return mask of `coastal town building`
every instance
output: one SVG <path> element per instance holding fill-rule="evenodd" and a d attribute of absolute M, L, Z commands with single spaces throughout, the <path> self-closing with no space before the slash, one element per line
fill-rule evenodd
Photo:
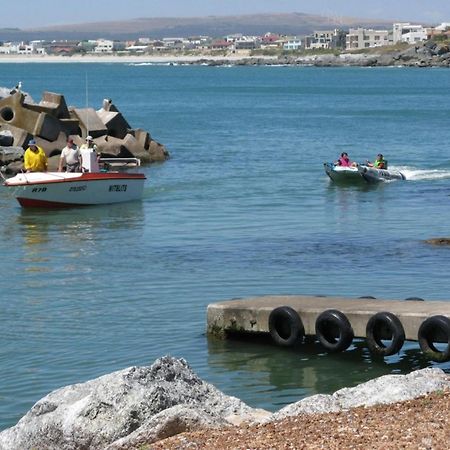
<path fill-rule="evenodd" d="M 388 30 L 379 30 L 360 28 L 351 28 L 348 33 L 346 37 L 346 43 L 345 48 L 348 50 L 354 50 L 368 48 L 378 47 L 383 46 L 390 45 L 391 41 L 390 38 L 390 34 Z"/>
<path fill-rule="evenodd" d="M 302 41 L 300 38 L 292 37 L 293 38 L 289 38 L 283 45 L 283 49 L 287 51 L 295 51 L 301 49 L 302 45 Z"/>
<path fill-rule="evenodd" d="M 322 49 L 345 48 L 345 37 L 346 33 L 342 30 L 338 29 L 333 30 L 319 31 L 315 31 L 312 36 L 307 36 L 305 40 L 305 48 L 309 50 L 314 49 Z"/>
<path fill-rule="evenodd" d="M 45 49 L 43 46 L 43 42 L 39 40 L 34 41 L 26 42 L 7 42 L 0 46 L 0 54 L 7 55 L 14 55 L 12 54 L 21 55 L 37 55 L 35 54 L 45 55 L 46 53 Z"/>
<path fill-rule="evenodd" d="M 411 44 L 418 42 L 427 40 L 429 34 L 427 29 L 421 25 L 413 25 L 409 23 L 393 23 L 393 43 L 404 42 Z"/>
<path fill-rule="evenodd" d="M 97 40 L 97 44 L 94 49 L 94 53 L 99 53 L 103 54 L 108 53 L 113 53 L 114 47 L 114 41 L 102 39 Z"/>
<path fill-rule="evenodd" d="M 450 22 L 445 22 L 434 27 L 426 28 L 422 25 L 406 23 L 394 23 L 391 30 L 368 29 L 363 27 L 351 28 L 347 31 L 339 29 L 325 30 L 316 30 L 313 34 L 299 37 L 279 34 L 270 32 L 257 36 L 238 33 L 222 36 L 213 37 L 207 36 L 177 37 L 167 37 L 159 39 L 153 39 L 149 37 L 141 37 L 137 40 L 111 40 L 105 39 L 44 41 L 36 40 L 25 42 L 0 42 L 0 55 L 60 55 L 69 56 L 79 54 L 93 54 L 97 55 L 106 54 L 134 55 L 139 54 L 169 54 L 186 52 L 205 53 L 218 51 L 233 54 L 249 54 L 257 50 L 272 52 L 289 51 L 336 49 L 357 50 L 391 45 L 400 42 L 412 44 L 436 37 L 442 41 L 450 38 Z"/>

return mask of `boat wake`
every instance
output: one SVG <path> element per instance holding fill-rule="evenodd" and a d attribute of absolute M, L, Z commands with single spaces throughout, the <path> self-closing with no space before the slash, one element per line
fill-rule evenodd
<path fill-rule="evenodd" d="M 410 167 L 402 166 L 404 167 L 394 167 L 398 170 L 403 173 L 407 181 L 428 180 L 440 180 L 450 178 L 450 170 L 440 169 L 417 169 Z"/>

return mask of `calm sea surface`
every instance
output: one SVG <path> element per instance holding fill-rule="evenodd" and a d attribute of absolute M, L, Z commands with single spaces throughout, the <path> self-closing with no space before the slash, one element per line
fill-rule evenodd
<path fill-rule="evenodd" d="M 156 358 L 168 354 L 185 358 L 200 376 L 228 394 L 239 397 L 252 406 L 274 410 L 316 392 L 326 393 L 388 373 L 405 373 L 428 365 L 414 343 L 406 344 L 400 355 L 373 362 L 361 341 L 341 355 L 326 355 L 315 344 L 295 349 L 282 349 L 266 344 L 236 341 L 216 342 L 205 337 L 206 308 L 209 303 L 233 298 L 269 294 L 310 294 L 399 298 L 418 296 L 430 300 L 449 299 L 450 249 L 426 246 L 423 239 L 450 235 L 450 70 L 433 69 L 397 69 L 250 67 L 197 67 L 112 64 L 0 64 L 0 86 L 15 86 L 19 80 L 37 102 L 45 90 L 64 94 L 69 105 L 100 108 L 103 98 L 111 98 L 133 127 L 149 130 L 153 138 L 166 145 L 173 158 L 165 163 L 143 168 L 148 177 L 143 201 L 121 205 L 57 211 L 23 211 L 5 188 L 0 187 L 1 246 L 0 253 L 0 430 L 13 425 L 38 399 L 57 388 L 134 365 L 150 365 Z M 403 169 L 409 180 L 385 184 L 373 188 L 335 187 L 324 174 L 322 162 L 336 159 L 343 150 L 359 162 L 383 152 L 392 166 Z M 436 365 L 450 372 L 450 363 Z"/>

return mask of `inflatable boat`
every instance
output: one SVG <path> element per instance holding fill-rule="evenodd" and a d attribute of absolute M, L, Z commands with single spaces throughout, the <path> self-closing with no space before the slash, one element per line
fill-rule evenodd
<path fill-rule="evenodd" d="M 337 183 L 361 183 L 365 182 L 369 183 L 373 183 L 396 180 L 406 180 L 404 174 L 397 170 L 393 169 L 376 169 L 376 168 L 358 164 L 350 167 L 338 166 L 328 162 L 323 164 L 326 173 L 330 178 L 332 180 Z"/>
<path fill-rule="evenodd" d="M 339 183 L 360 183 L 365 182 L 358 170 L 358 166 L 351 166 L 351 167 L 335 165 L 332 163 L 326 162 L 328 163 L 324 163 L 324 168 L 326 173 L 332 181 Z"/>
<path fill-rule="evenodd" d="M 396 180 L 406 180 L 404 174 L 397 170 L 393 169 L 379 169 L 363 165 L 358 165 L 357 167 L 358 171 L 364 180 L 370 183 L 376 182 Z"/>

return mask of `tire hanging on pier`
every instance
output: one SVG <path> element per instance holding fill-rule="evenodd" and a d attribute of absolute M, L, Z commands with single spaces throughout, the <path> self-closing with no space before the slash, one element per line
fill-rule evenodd
<path fill-rule="evenodd" d="M 329 352 L 338 352 L 345 351 L 351 344 L 354 337 L 354 333 L 350 323 L 346 316 L 338 310 L 329 309 L 323 312 L 317 317 L 315 327 L 316 331 L 316 335 L 323 347 Z"/>
<path fill-rule="evenodd" d="M 371 317 L 368 322 L 366 328 L 366 339 L 369 350 L 374 354 L 382 356 L 389 356 L 398 353 L 404 344 L 405 338 L 405 334 L 403 326 L 397 316 L 389 312 L 379 312 Z M 390 344 L 385 345 L 382 340 L 390 340 Z"/>
<path fill-rule="evenodd" d="M 428 358 L 434 361 L 441 362 L 450 361 L 450 320 L 448 317 L 441 315 L 436 315 L 426 319 L 421 325 L 418 332 L 418 339 L 421 350 Z M 436 347 L 435 342 L 443 343 L 442 349 Z"/>
<path fill-rule="evenodd" d="M 269 331 L 272 338 L 277 345 L 282 346 L 292 346 L 304 337 L 305 333 L 303 324 L 297 312 L 292 308 L 288 306 L 282 306 L 274 309 L 269 316 Z"/>

